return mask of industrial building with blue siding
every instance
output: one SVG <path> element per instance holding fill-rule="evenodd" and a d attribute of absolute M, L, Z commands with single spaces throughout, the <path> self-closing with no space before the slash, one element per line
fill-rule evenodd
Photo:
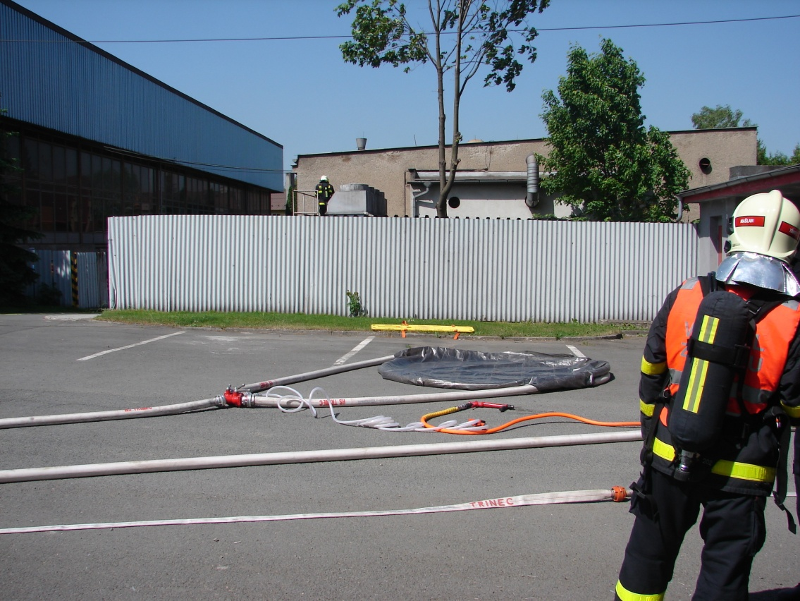
<path fill-rule="evenodd" d="M 6 182 L 13 185 L 12 200 L 38 210 L 29 226 L 45 236 L 30 246 L 41 250 L 104 251 L 107 243 L 107 217 L 165 214 L 269 214 L 271 192 L 283 191 L 283 146 L 178 91 L 9 0 L 0 0 L 0 109 L 0 129 L 17 134 L 5 139 L 6 155 L 16 160 L 20 169 L 6 175 Z"/>

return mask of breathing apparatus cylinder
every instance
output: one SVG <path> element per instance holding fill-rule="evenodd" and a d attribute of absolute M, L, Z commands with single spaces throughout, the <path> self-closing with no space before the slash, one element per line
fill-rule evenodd
<path fill-rule="evenodd" d="M 702 452 L 713 446 L 721 436 L 726 409 L 729 399 L 738 394 L 734 388 L 737 375 L 743 379 L 749 357 L 754 327 L 753 315 L 747 303 L 734 293 L 723 291 L 715 291 L 706 295 L 700 303 L 691 336 L 687 342 L 687 355 L 678 391 L 672 402 L 668 427 L 678 454 L 679 465 L 675 473 L 675 478 L 681 480 L 688 479 L 694 463 Z"/>

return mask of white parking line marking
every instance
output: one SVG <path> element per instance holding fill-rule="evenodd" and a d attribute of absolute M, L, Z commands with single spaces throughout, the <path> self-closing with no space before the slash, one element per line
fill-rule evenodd
<path fill-rule="evenodd" d="M 334 366 L 342 365 L 349 359 L 361 350 L 371 342 L 375 337 L 371 336 L 364 340 L 355 347 L 349 352 L 334 362 Z"/>
<path fill-rule="evenodd" d="M 77 359 L 79 361 L 85 361 L 107 354 L 114 352 L 128 349 L 160 340 L 185 333 L 184 331 L 182 331 L 158 337 L 133 344 L 117 348 L 104 351 L 91 355 Z"/>
<path fill-rule="evenodd" d="M 577 357 L 581 358 L 585 358 L 585 355 L 579 350 L 574 346 L 568 345 L 566 345 L 569 350 Z"/>

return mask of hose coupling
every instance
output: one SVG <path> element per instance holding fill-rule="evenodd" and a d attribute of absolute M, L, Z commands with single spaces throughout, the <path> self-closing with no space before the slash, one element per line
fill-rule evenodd
<path fill-rule="evenodd" d="M 489 402 L 475 401 L 471 403 L 472 408 L 488 408 L 497 409 L 501 412 L 504 412 L 508 410 L 513 410 L 515 406 L 508 404 L 491 403 Z"/>
<path fill-rule="evenodd" d="M 223 395 L 225 402 L 228 406 L 232 406 L 246 408 L 250 408 L 254 407 L 253 395 L 248 392 L 240 392 L 229 386 L 225 391 Z"/>
<path fill-rule="evenodd" d="M 628 499 L 629 495 L 628 491 L 625 487 L 619 486 L 612 486 L 612 501 L 617 502 L 622 502 Z"/>

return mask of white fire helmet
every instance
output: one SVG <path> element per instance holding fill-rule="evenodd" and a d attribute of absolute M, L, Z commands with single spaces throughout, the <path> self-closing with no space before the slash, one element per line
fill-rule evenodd
<path fill-rule="evenodd" d="M 767 193 L 758 193 L 746 198 L 738 205 L 733 214 L 733 232 L 730 236 L 730 253 L 751 252 L 788 262 L 796 250 L 800 239 L 800 212 L 793 202 L 783 197 L 780 191 L 774 190 Z"/>
<path fill-rule="evenodd" d="M 322 175 L 320 179 L 320 181 L 323 181 L 328 182 L 328 176 L 326 175 Z"/>

